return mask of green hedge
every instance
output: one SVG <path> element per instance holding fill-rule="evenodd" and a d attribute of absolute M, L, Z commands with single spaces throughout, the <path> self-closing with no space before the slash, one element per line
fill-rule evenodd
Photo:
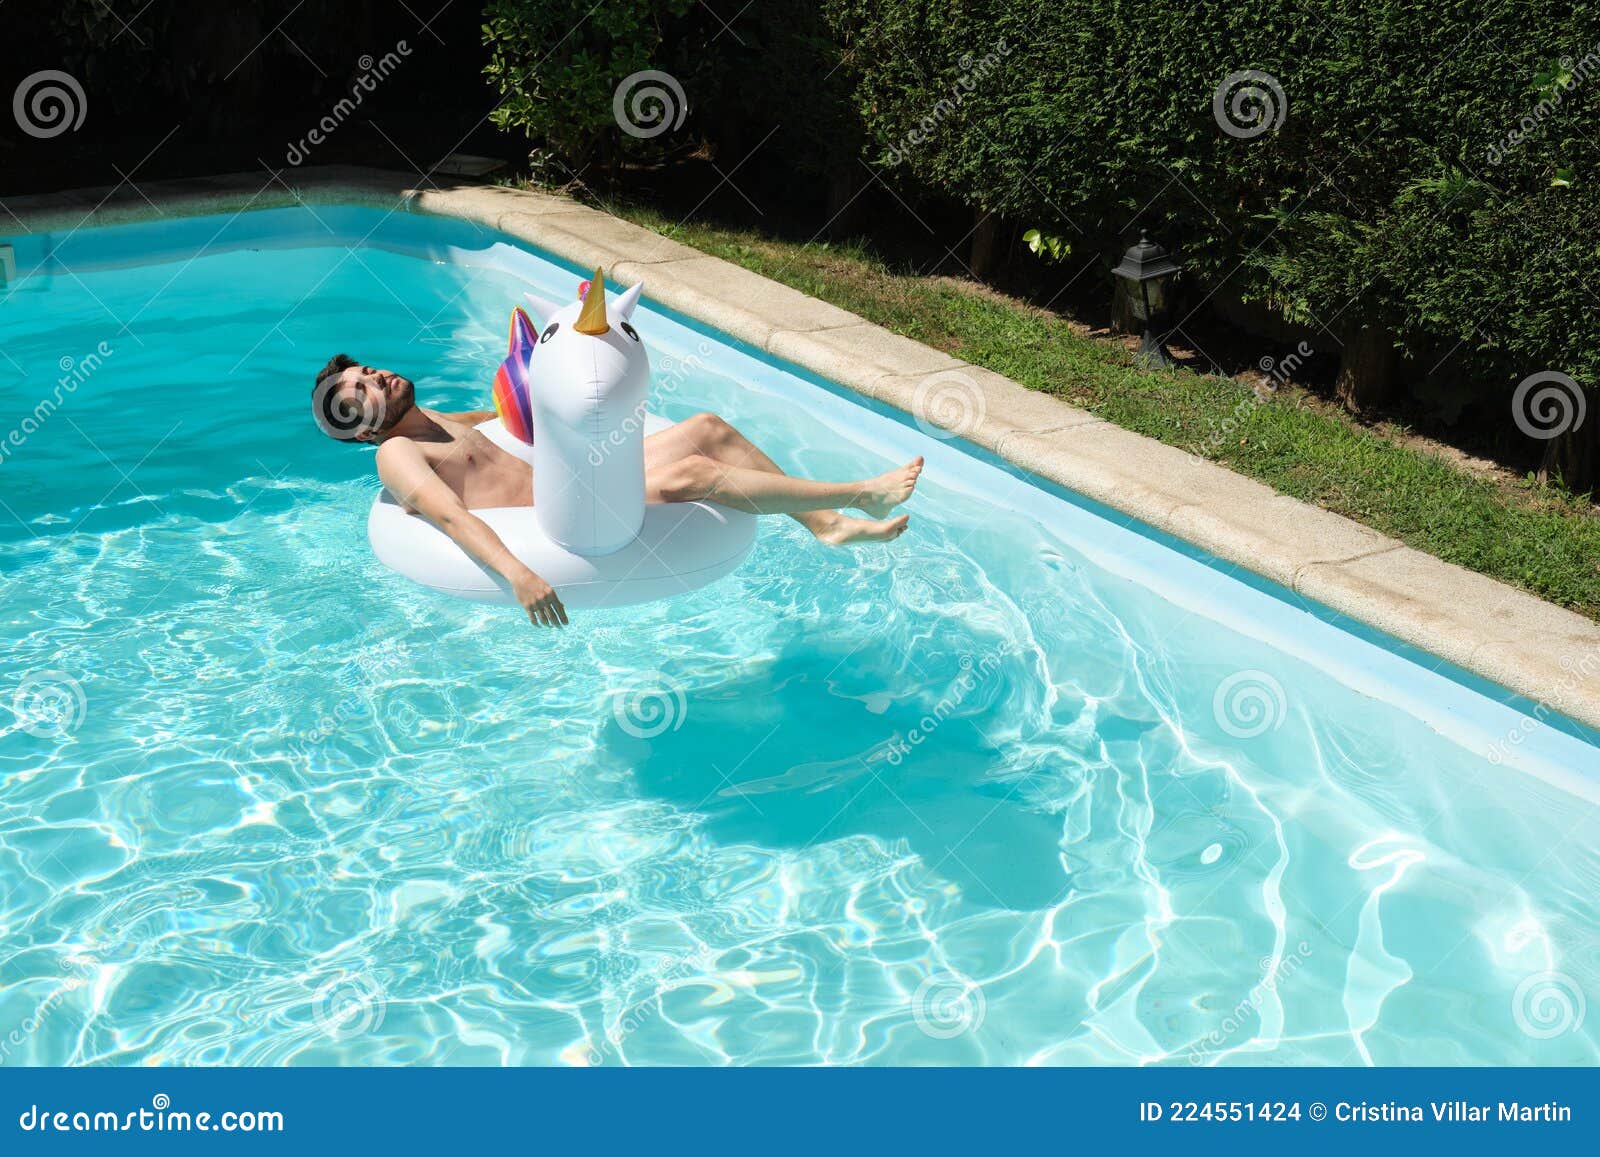
<path fill-rule="evenodd" d="M 680 0 L 652 0 L 587 24 L 553 55 L 541 56 L 584 6 L 560 0 L 491 0 L 488 33 L 496 48 L 495 77 L 512 98 L 501 116 L 553 139 L 579 125 L 623 149 L 645 149 L 609 127 L 611 86 L 647 65 L 675 73 L 690 92 L 698 136 L 713 139 L 741 121 L 750 143 L 776 123 L 801 174 L 855 169 L 858 154 L 910 198 L 932 195 L 1066 237 L 1076 262 L 1110 259 L 1140 226 L 1183 253 L 1189 309 L 1223 294 L 1266 304 L 1285 317 L 1325 332 L 1317 347 L 1347 350 L 1373 334 L 1410 354 L 1405 385 L 1447 420 L 1464 410 L 1530 446 L 1513 422 L 1509 401 L 1517 382 L 1538 371 L 1561 370 L 1586 387 L 1600 380 L 1600 99 L 1600 6 L 1543 0 L 1488 7 L 1471 0 L 1300 0 L 1286 7 L 1193 5 L 1184 0 L 1107 4 L 1102 0 L 821 0 L 756 0 L 730 36 Z M 1261 73 L 1282 122 L 1260 134 L 1223 131 L 1213 107 L 1224 78 L 1249 69 Z M 1589 396 L 1590 420 L 1551 462 L 1583 487 L 1592 481 L 1600 406 Z"/>
<path fill-rule="evenodd" d="M 617 174 L 624 163 L 648 163 L 710 143 L 726 168 L 756 148 L 783 157 L 793 172 L 815 177 L 834 170 L 860 152 L 861 140 L 845 74 L 838 69 L 840 51 L 812 0 L 754 0 L 741 11 L 733 6 L 721 18 L 697 0 L 646 0 L 594 6 L 591 0 L 487 0 L 483 33 L 492 54 L 486 72 L 503 99 L 491 117 L 499 127 L 523 130 L 535 145 L 535 158 L 550 165 L 544 176 L 555 184 L 575 180 L 591 186 Z M 639 132 L 629 135 L 616 116 L 620 89 L 623 114 Z M 641 72 L 666 73 L 672 83 L 653 78 L 626 83 Z"/>
<path fill-rule="evenodd" d="M 1292 6 L 1193 6 L 1182 0 L 1120 5 L 1074 0 L 972 0 L 938 7 L 915 0 L 829 0 L 829 16 L 857 67 L 857 100 L 880 166 L 957 200 L 1062 234 L 1081 252 L 1111 254 L 1130 228 L 1143 225 L 1185 254 L 1192 303 L 1222 290 L 1268 303 L 1290 319 L 1326 330 L 1333 345 L 1375 326 L 1411 353 L 1416 392 L 1448 415 L 1474 403 L 1511 428 L 1510 391 L 1528 373 L 1559 369 L 1589 387 L 1600 377 L 1600 229 L 1600 99 L 1600 10 L 1593 4 L 1533 0 L 1491 8 L 1466 0 L 1304 0 Z M 1225 77 L 1248 68 L 1271 75 L 1282 92 L 1281 125 L 1244 140 L 1219 128 L 1212 102 Z M 1001 47 L 1002 66 L 982 76 L 950 107 L 976 59 Z M 1600 412 L 1586 425 L 1591 448 Z"/>

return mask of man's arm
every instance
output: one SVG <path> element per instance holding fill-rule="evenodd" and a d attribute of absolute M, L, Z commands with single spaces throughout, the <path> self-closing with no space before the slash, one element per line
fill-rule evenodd
<path fill-rule="evenodd" d="M 512 554 L 492 528 L 467 509 L 452 489 L 437 475 L 419 447 L 408 438 L 392 438 L 381 445 L 376 455 L 379 477 L 392 496 L 413 514 L 420 514 L 446 534 L 469 555 L 502 576 L 510 585 L 514 595 L 535 625 L 560 626 L 569 622 L 562 604 L 551 586 Z"/>

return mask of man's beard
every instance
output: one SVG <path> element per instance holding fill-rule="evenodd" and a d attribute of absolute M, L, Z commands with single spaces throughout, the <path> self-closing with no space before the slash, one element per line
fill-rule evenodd
<path fill-rule="evenodd" d="M 415 397 L 414 384 L 407 379 L 400 379 L 404 383 L 395 399 L 386 401 L 381 419 L 375 431 L 379 434 L 388 434 L 415 406 Z"/>

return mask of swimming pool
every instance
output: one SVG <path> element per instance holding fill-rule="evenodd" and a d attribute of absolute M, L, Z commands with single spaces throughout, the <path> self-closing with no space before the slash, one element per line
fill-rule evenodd
<path fill-rule="evenodd" d="M 1518 704 L 1471 678 L 1445 671 L 983 454 L 657 310 L 638 326 L 655 351 L 655 408 L 671 417 L 716 409 L 798 472 L 849 477 L 927 454 L 910 534 L 891 550 L 825 551 L 787 520 L 766 520 L 750 562 L 722 583 L 664 604 L 585 614 L 560 635 L 410 586 L 372 560 L 363 527 L 375 485 L 369 451 L 326 441 L 309 421 L 310 378 L 334 351 L 406 371 L 443 407 L 484 406 L 509 307 L 525 287 L 565 301 L 578 274 L 463 222 L 326 205 L 12 240 L 24 278 L 1 291 L 0 569 L 5 627 L 0 706 L 0 1063 L 1516 1063 L 1594 1063 L 1600 1034 L 1584 1003 L 1600 981 L 1600 850 L 1594 737 L 1573 726 L 1520 734 Z"/>

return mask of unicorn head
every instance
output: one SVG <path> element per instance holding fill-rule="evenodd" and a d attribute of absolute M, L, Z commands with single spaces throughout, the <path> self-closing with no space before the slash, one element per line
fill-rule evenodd
<path fill-rule="evenodd" d="M 634 285 L 608 304 L 602 271 L 598 268 L 583 299 L 561 308 L 528 295 L 540 317 L 538 340 L 527 363 L 534 435 L 535 512 L 548 538 L 576 554 L 595 556 L 613 553 L 636 537 L 644 517 L 643 427 L 649 376 L 648 354 L 631 322 L 643 285 Z"/>

